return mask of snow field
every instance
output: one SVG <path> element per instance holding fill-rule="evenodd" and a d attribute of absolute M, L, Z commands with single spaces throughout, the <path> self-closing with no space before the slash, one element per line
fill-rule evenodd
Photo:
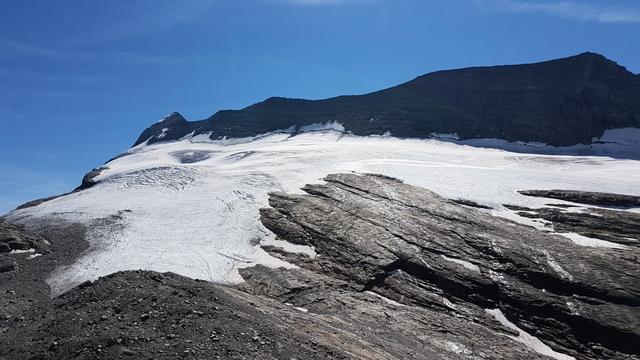
<path fill-rule="evenodd" d="M 601 157 L 532 155 L 485 148 L 479 148 L 434 140 L 405 140 L 383 136 L 357 137 L 333 131 L 319 131 L 292 136 L 280 133 L 255 138 L 209 141 L 200 135 L 175 142 L 139 146 L 106 164 L 106 168 L 95 179 L 101 182 L 91 188 L 46 202 L 38 206 L 12 212 L 8 216 L 10 220 L 27 223 L 46 217 L 92 224 L 88 238 L 91 248 L 71 266 L 59 269 L 48 281 L 56 295 L 82 282 L 122 270 L 141 269 L 163 272 L 170 271 L 193 278 L 228 284 L 242 282 L 238 269 L 259 264 L 275 267 L 292 266 L 267 254 L 258 244 L 270 244 L 313 255 L 313 249 L 281 242 L 260 223 L 258 209 L 267 206 L 268 192 L 277 191 L 301 193 L 300 186 L 316 182 L 329 173 L 354 171 L 385 174 L 428 189 L 447 197 L 467 199 L 493 207 L 492 213 L 526 223 L 531 222 L 500 206 L 506 203 L 536 208 L 550 202 L 559 203 L 563 201 L 521 196 L 516 190 L 558 188 L 633 194 L 640 195 L 640 162 Z M 603 243 L 580 240 L 583 245 Z M 116 216 L 112 222 L 96 221 Z"/>

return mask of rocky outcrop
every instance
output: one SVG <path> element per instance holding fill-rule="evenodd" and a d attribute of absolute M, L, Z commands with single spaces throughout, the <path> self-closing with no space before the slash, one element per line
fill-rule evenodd
<path fill-rule="evenodd" d="M 508 206 L 507 207 L 517 211 L 518 216 L 534 219 L 542 219 L 548 222 L 548 226 L 553 228 L 554 232 L 565 233 L 576 233 L 583 236 L 604 240 L 624 245 L 636 246 L 640 246 L 640 214 L 631 212 L 596 208 L 581 208 L 577 211 L 571 207 L 569 212 L 566 208 L 556 206 L 552 207 L 544 207 L 535 209 L 531 208 Z"/>
<path fill-rule="evenodd" d="M 80 185 L 70 192 L 65 193 L 51 196 L 30 201 L 22 204 L 15 208 L 18 210 L 36 206 L 42 203 L 80 191 L 90 188 L 99 182 L 93 179 L 98 176 L 107 167 L 101 167 L 93 169 L 84 175 Z"/>
<path fill-rule="evenodd" d="M 488 314 L 501 315 L 524 331 L 535 336 L 559 353 L 580 358 L 628 358 L 640 355 L 640 280 L 639 253 L 633 248 L 626 250 L 582 247 L 565 238 L 548 234 L 447 200 L 429 191 L 404 184 L 397 180 L 370 175 L 339 174 L 327 176 L 325 184 L 304 186 L 305 195 L 273 193 L 269 201 L 271 207 L 262 210 L 262 223 L 280 237 L 293 243 L 312 245 L 319 256 L 314 259 L 295 257 L 274 249 L 267 249 L 274 255 L 283 257 L 305 269 L 304 281 L 297 280 L 285 286 L 262 275 L 263 288 L 274 297 L 291 297 L 300 306 L 315 306 L 331 299 L 335 291 L 375 293 L 416 311 L 427 312 L 423 321 L 447 324 L 443 328 L 456 328 L 455 334 L 465 333 L 464 326 L 449 324 L 459 320 L 480 333 L 501 333 L 499 326 Z M 477 333 L 466 340 L 480 346 L 483 342 Z M 420 334 L 426 334 L 424 342 L 428 343 L 433 329 Z M 320 290 L 314 282 L 322 283 L 326 291 Z"/>
<path fill-rule="evenodd" d="M 98 176 L 102 171 L 106 169 L 105 167 L 101 167 L 93 169 L 84 175 L 81 184 L 74 191 L 78 191 L 90 188 L 98 183 L 99 182 L 93 179 Z"/>
<path fill-rule="evenodd" d="M 589 192 L 573 190 L 555 190 L 527 190 L 519 191 L 520 194 L 527 196 L 549 198 L 584 204 L 608 207 L 614 207 L 627 208 L 640 207 L 640 196 L 617 194 L 594 192 Z"/>
<path fill-rule="evenodd" d="M 430 138 L 432 133 L 455 134 L 461 139 L 494 138 L 515 141 L 534 141 L 560 146 L 582 143 L 587 144 L 603 135 L 604 130 L 613 128 L 640 127 L 640 77 L 601 55 L 590 53 L 584 53 L 576 56 L 533 64 L 467 68 L 429 73 L 401 85 L 364 95 L 338 97 L 317 101 L 274 97 L 240 110 L 227 110 L 218 112 L 205 120 L 190 122 L 176 112 L 143 131 L 134 145 L 176 140 L 188 135 L 209 134 L 212 139 L 247 137 L 285 129 L 294 133 L 311 124 L 334 122 L 342 123 L 345 130 L 357 135 L 379 135 L 388 132 L 397 137 Z"/>
<path fill-rule="evenodd" d="M 12 251 L 27 251 L 31 249 L 46 251 L 47 245 L 46 240 L 41 236 L 32 233 L 25 230 L 22 226 L 4 222 L 0 218 L 0 253 L 8 253 Z"/>

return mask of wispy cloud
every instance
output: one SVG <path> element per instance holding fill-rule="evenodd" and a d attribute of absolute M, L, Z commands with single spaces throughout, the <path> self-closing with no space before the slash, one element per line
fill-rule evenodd
<path fill-rule="evenodd" d="M 285 0 L 286 3 L 297 5 L 329 5 L 355 3 L 373 3 L 378 0 Z"/>
<path fill-rule="evenodd" d="M 606 23 L 640 23 L 640 7 L 625 7 L 608 4 L 608 5 L 571 1 L 534 1 L 500 0 L 475 0 L 475 4 L 488 11 L 497 11 L 519 13 L 539 13 L 571 19 L 582 21 L 590 21 Z"/>
<path fill-rule="evenodd" d="M 134 63 L 163 65 L 180 63 L 186 60 L 182 57 L 163 54 L 148 54 L 125 51 L 118 51 L 100 52 L 77 50 L 68 50 L 61 48 L 54 48 L 41 45 L 12 40 L 0 39 L 0 58 L 5 57 L 25 56 L 29 57 L 51 59 L 61 59 L 65 60 L 69 59 L 80 60 L 102 60 Z"/>
<path fill-rule="evenodd" d="M 220 2 L 217 0 L 149 0 L 138 3 L 137 6 L 130 6 L 127 2 L 127 6 L 122 8 L 122 16 L 118 21 L 108 24 L 95 32 L 88 32 L 89 42 L 97 40 L 113 40 L 135 36 L 157 33 L 167 31 L 192 22 L 205 18 L 212 8 Z"/>
<path fill-rule="evenodd" d="M 55 43 L 49 42 L 38 43 L 18 39 L 0 38 L 0 59 L 10 57 L 25 57 L 68 60 L 108 60 L 122 62 L 163 65 L 179 63 L 185 61 L 183 57 L 168 54 L 153 54 L 130 51 L 95 51 L 96 45 L 106 42 L 115 42 L 132 37 L 166 32 L 185 25 L 205 19 L 212 9 L 218 4 L 220 0 L 142 0 L 131 4 L 114 4 L 113 11 L 118 15 L 115 20 L 107 22 L 103 21 L 97 21 L 75 37 L 64 39 Z"/>
<path fill-rule="evenodd" d="M 116 41 L 132 37 L 160 33 L 172 30 L 178 27 L 205 19 L 212 9 L 218 4 L 219 0 L 143 0 L 130 4 L 114 4 L 114 12 L 118 14 L 115 20 L 107 22 L 97 21 L 75 37 L 65 39 L 59 46 L 43 45 L 21 41 L 14 39 L 0 38 L 0 58 L 16 54 L 53 59 L 86 58 L 94 58 L 107 56 L 114 59 L 143 63 L 171 63 L 180 62 L 180 58 L 164 56 L 153 56 L 132 52 L 116 52 L 106 53 L 89 52 L 78 50 L 90 46 L 107 41 Z"/>

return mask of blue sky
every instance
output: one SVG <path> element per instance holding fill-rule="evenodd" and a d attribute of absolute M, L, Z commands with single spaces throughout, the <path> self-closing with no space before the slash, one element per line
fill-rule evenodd
<path fill-rule="evenodd" d="M 364 93 L 400 83 L 434 70 L 469 66 L 532 62 L 590 51 L 600 52 L 636 73 L 640 72 L 640 3 L 635 0 L 586 1 L 526 0 L 206 0 L 73 0 L 12 0 L 0 2 L 0 152 L 0 214 L 27 200 L 67 191 L 77 186 L 84 173 L 129 147 L 144 128 L 174 110 L 191 120 L 206 118 L 218 110 L 242 108 L 270 96 L 321 98 L 344 94 Z"/>

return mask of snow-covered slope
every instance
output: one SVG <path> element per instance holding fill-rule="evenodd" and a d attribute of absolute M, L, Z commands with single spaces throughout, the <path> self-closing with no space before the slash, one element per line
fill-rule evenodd
<path fill-rule="evenodd" d="M 514 152 L 556 155 L 604 156 L 640 160 L 640 128 L 626 127 L 628 128 L 617 128 L 605 130 L 603 135 L 600 138 L 594 137 L 590 144 L 579 144 L 568 146 L 552 146 L 544 143 L 530 142 L 510 142 L 503 139 L 489 139 L 485 138 L 461 140 L 458 139 L 457 134 L 433 134 L 435 138 L 442 140 L 451 141 L 458 144 L 500 149 Z"/>
<path fill-rule="evenodd" d="M 544 204 L 547 200 L 519 195 L 516 190 L 559 188 L 633 194 L 640 195 L 640 161 L 597 157 L 532 155 L 467 146 L 434 140 L 404 140 L 387 137 L 357 137 L 333 131 L 322 131 L 291 136 L 287 134 L 273 134 L 254 139 L 198 142 L 207 137 L 197 137 L 174 142 L 139 146 L 111 161 L 95 180 L 100 181 L 94 187 L 49 201 L 34 207 L 12 212 L 8 216 L 10 221 L 36 224 L 42 217 L 84 222 L 92 225 L 89 235 L 90 250 L 73 265 L 57 271 L 49 281 L 54 293 L 63 291 L 78 283 L 122 270 L 139 269 L 174 272 L 191 277 L 223 283 L 236 283 L 242 281 L 237 268 L 261 264 L 272 266 L 291 266 L 265 253 L 257 244 L 278 243 L 273 235 L 260 224 L 258 209 L 267 205 L 267 194 L 272 191 L 296 192 L 304 184 L 316 182 L 329 173 L 354 171 L 385 174 L 434 191 L 448 197 L 469 199 L 495 208 L 494 214 L 522 220 L 500 205 L 505 203 L 534 207 Z M 290 250 L 313 253 L 312 249 L 287 245 Z"/>

